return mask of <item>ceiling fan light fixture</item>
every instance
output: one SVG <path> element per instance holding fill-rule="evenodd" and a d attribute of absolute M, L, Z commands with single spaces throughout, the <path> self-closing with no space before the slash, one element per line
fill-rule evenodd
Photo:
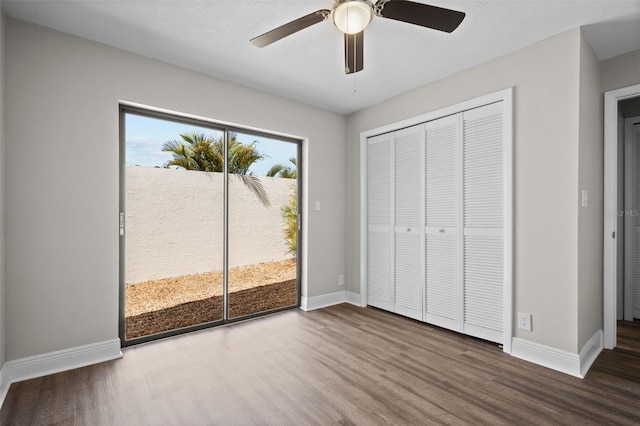
<path fill-rule="evenodd" d="M 364 0 L 348 0 L 337 3 L 332 12 L 332 20 L 336 27 L 345 34 L 355 34 L 359 33 L 365 29 L 373 18 L 373 7 L 370 1 Z"/>

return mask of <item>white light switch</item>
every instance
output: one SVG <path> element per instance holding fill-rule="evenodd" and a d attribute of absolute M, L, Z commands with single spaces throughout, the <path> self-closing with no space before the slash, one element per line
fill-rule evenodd
<path fill-rule="evenodd" d="M 315 211 L 320 211 L 320 201 L 315 201 Z"/>

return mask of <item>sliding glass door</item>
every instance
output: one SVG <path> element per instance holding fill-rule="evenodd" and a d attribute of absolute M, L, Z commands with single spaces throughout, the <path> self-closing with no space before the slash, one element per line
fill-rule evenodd
<path fill-rule="evenodd" d="M 123 106 L 121 110 L 120 281 L 120 335 L 124 346 L 300 305 L 297 257 L 299 216 L 297 206 L 299 141 L 287 140 L 259 133 L 249 133 L 205 122 Z"/>
<path fill-rule="evenodd" d="M 229 251 L 229 319 L 297 305 L 298 300 L 297 281 L 297 237 L 298 217 L 297 210 L 298 188 L 297 182 L 298 144 L 244 133 L 232 133 L 229 145 Z M 250 165 L 242 164 L 245 158 L 252 159 L 260 158 Z"/>

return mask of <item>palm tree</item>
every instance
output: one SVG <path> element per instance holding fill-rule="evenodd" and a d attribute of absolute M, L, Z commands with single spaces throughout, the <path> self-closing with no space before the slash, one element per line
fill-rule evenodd
<path fill-rule="evenodd" d="M 289 197 L 289 202 L 281 207 L 281 215 L 284 225 L 284 238 L 288 253 L 292 254 L 294 258 L 297 257 L 297 238 L 298 222 L 297 199 L 297 192 L 295 192 Z"/>
<path fill-rule="evenodd" d="M 174 158 L 166 163 L 164 167 L 176 166 L 188 170 L 211 172 L 224 172 L 224 136 L 216 139 L 206 135 L 202 132 L 192 131 L 180 134 L 181 140 L 173 140 L 163 143 L 162 152 L 172 152 Z M 267 158 L 267 156 L 258 152 L 256 148 L 257 140 L 248 145 L 237 140 L 237 134 L 231 132 L 227 146 L 228 158 L 228 172 L 241 179 L 246 186 L 251 190 L 265 207 L 269 207 L 270 203 L 267 195 L 258 177 L 248 172 L 251 165 L 257 161 Z"/>
<path fill-rule="evenodd" d="M 298 221 L 297 198 L 297 193 L 296 186 L 292 186 L 293 192 L 286 204 L 281 207 L 281 215 L 284 225 L 284 238 L 288 253 L 296 257 L 297 253 L 297 239 Z M 266 175 L 272 177 L 276 177 L 292 179 L 297 179 L 297 160 L 294 156 L 289 159 L 294 167 L 285 166 L 280 164 L 273 165 Z"/>
<path fill-rule="evenodd" d="M 297 170 L 294 168 L 285 166 L 280 164 L 276 164 L 270 168 L 266 175 L 270 177 L 275 177 L 295 179 L 297 178 Z M 297 166 L 297 161 L 295 157 L 291 157 L 289 160 L 293 165 L 294 167 Z"/>

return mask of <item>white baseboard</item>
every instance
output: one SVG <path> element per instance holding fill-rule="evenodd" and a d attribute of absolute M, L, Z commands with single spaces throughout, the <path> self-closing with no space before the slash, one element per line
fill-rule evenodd
<path fill-rule="evenodd" d="M 578 354 L 569 352 L 537 343 L 518 338 L 513 338 L 511 355 L 524 360 L 567 374 L 580 378 L 584 378 L 589 369 L 603 348 L 603 333 L 600 329 L 589 340 Z"/>
<path fill-rule="evenodd" d="M 0 408 L 1 408 L 9 389 L 10 385 L 5 379 L 5 374 L 4 372 L 6 363 L 5 365 L 4 363 L 0 369 Z"/>
<path fill-rule="evenodd" d="M 305 311 L 309 311 L 326 307 L 342 303 L 348 303 L 360 306 L 360 295 L 349 291 L 341 291 L 312 297 L 301 297 L 301 304 L 300 308 Z"/>
<path fill-rule="evenodd" d="M 580 368 L 581 376 L 585 377 L 590 368 L 598 356 L 604 349 L 604 335 L 603 330 L 598 330 L 587 342 L 579 353 L 580 363 Z"/>
<path fill-rule="evenodd" d="M 346 295 L 346 302 L 350 304 L 362 307 L 362 302 L 360 294 L 354 293 L 349 291 L 345 291 Z"/>
<path fill-rule="evenodd" d="M 17 382 L 60 372 L 121 358 L 122 354 L 119 339 L 110 340 L 71 348 L 6 362 L 0 370 L 0 408 L 11 384 Z"/>

